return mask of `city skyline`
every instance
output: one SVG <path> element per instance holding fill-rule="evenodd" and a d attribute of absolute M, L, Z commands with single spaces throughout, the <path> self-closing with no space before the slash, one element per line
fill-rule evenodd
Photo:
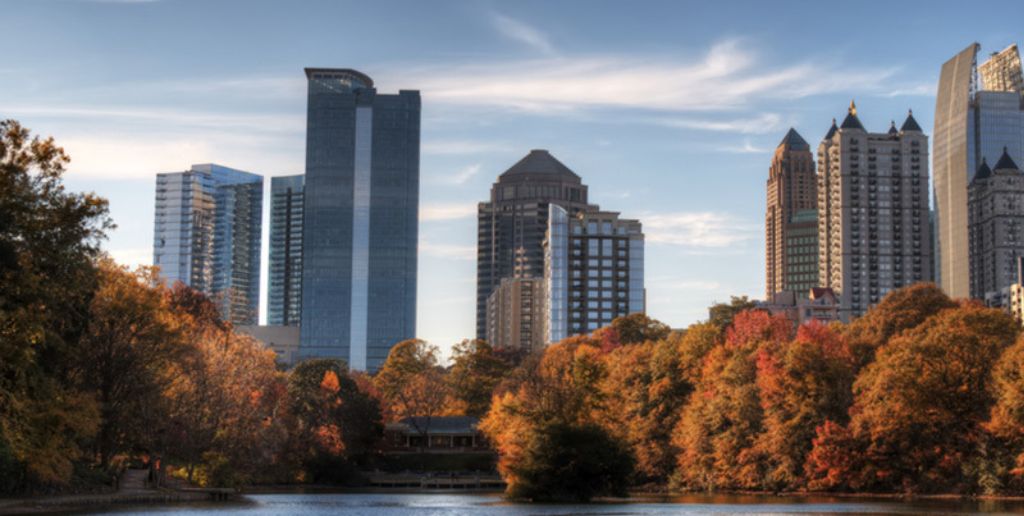
<path fill-rule="evenodd" d="M 592 200 L 643 221 L 647 239 L 648 313 L 678 328 L 705 316 L 705 305 L 733 294 L 761 297 L 763 290 L 763 179 L 773 146 L 791 125 L 809 141 L 817 143 L 851 97 L 864 107 L 864 126 L 881 129 L 891 116 L 912 108 L 920 125 L 930 132 L 939 66 L 975 39 L 986 50 L 998 50 L 1020 40 L 1013 14 L 1023 8 L 1007 2 L 998 20 L 943 20 L 943 31 L 928 23 L 942 13 L 914 13 L 915 24 L 896 23 L 914 6 L 898 6 L 892 20 L 870 17 L 881 37 L 852 48 L 840 39 L 821 37 L 835 29 L 814 28 L 795 38 L 785 24 L 770 32 L 758 27 L 767 9 L 749 3 L 735 21 L 726 22 L 724 13 L 690 13 L 666 4 L 652 5 L 639 24 L 626 23 L 605 43 L 596 38 L 615 10 L 605 5 L 574 21 L 562 7 L 547 11 L 538 4 L 468 7 L 445 3 L 428 14 L 413 7 L 397 16 L 410 32 L 394 40 L 371 34 L 394 9 L 368 9 L 366 28 L 351 28 L 370 43 L 365 54 L 347 48 L 338 40 L 302 26 L 305 37 L 295 50 L 274 52 L 267 44 L 233 33 L 218 41 L 204 36 L 173 44 L 151 65 L 145 51 L 180 34 L 142 33 L 171 3 L 42 2 L 14 7 L 15 31 L 36 34 L 39 44 L 10 62 L 3 74 L 34 73 L 31 89 L 18 80 L 1 87 L 0 109 L 40 133 L 55 135 L 73 157 L 68 186 L 108 196 L 119 227 L 106 247 L 125 263 L 144 263 L 152 234 L 152 190 L 155 173 L 209 161 L 271 177 L 300 173 L 303 169 L 303 95 L 301 67 L 322 65 L 357 68 L 374 77 L 384 90 L 419 89 L 424 95 L 419 336 L 443 347 L 474 334 L 475 205 L 506 165 L 532 148 L 547 148 L 585 174 Z M 471 28 L 463 35 L 432 39 L 430 30 L 410 24 L 416 17 L 448 17 Z M 257 2 L 242 18 L 265 27 L 282 8 Z M 38 71 L 30 60 L 44 52 L 70 55 L 68 63 L 50 62 L 60 74 Z M 175 20 L 185 23 L 216 16 L 218 9 L 186 4 Z M 85 34 L 70 25 L 79 19 L 108 24 L 116 30 Z M 38 11 L 53 11 L 53 30 L 38 25 Z M 89 58 L 91 49 L 121 47 L 103 59 Z M 668 37 L 670 20 L 689 30 L 686 36 Z M 814 16 L 799 13 L 789 24 L 812 23 Z M 845 18 L 851 25 L 868 18 L 862 11 Z M 281 33 L 294 36 L 297 29 L 287 22 Z M 310 12 L 294 12 L 295 20 L 309 20 Z M 222 57 L 242 56 L 221 69 Z M 211 51 L 205 57 L 193 48 L 206 44 Z M 883 47 L 907 49 L 903 52 L 873 52 Z M 69 76 L 78 86 L 68 92 Z"/>

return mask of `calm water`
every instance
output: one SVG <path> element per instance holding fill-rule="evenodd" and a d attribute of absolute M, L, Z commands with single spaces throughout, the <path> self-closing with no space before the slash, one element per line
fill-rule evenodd
<path fill-rule="evenodd" d="M 497 494 L 264 494 L 248 496 L 244 504 L 129 508 L 87 514 L 148 514 L 228 516 L 232 514 L 249 515 L 304 515 L 434 516 L 473 515 L 522 516 L 614 515 L 725 514 L 811 514 L 832 513 L 855 514 L 923 514 L 1024 513 L 1024 502 L 958 502 L 936 501 L 908 503 L 883 500 L 841 500 L 826 498 L 800 498 L 733 496 L 690 496 L 665 499 L 636 499 L 627 503 L 602 503 L 587 505 L 524 505 L 505 503 Z"/>

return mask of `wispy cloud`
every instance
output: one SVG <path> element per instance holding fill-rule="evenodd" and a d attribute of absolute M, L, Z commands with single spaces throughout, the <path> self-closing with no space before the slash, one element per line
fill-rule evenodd
<path fill-rule="evenodd" d="M 492 13 L 492 22 L 495 28 L 504 36 L 512 40 L 522 43 L 535 50 L 547 54 L 552 54 L 554 50 L 547 36 L 539 30 L 521 21 L 503 14 Z"/>
<path fill-rule="evenodd" d="M 499 142 L 463 140 L 429 140 L 421 143 L 421 152 L 425 154 L 440 155 L 460 155 L 483 154 L 506 151 L 511 147 L 507 144 Z"/>
<path fill-rule="evenodd" d="M 670 127 L 707 131 L 753 134 L 761 134 L 774 132 L 783 127 L 782 117 L 775 113 L 764 113 L 753 117 L 726 119 L 722 120 L 691 118 L 663 118 L 657 119 L 657 123 Z"/>
<path fill-rule="evenodd" d="M 423 255 L 434 257 L 447 259 L 468 260 L 475 260 L 477 251 L 475 246 L 469 245 L 442 244 L 421 240 L 419 244 L 419 252 Z"/>
<path fill-rule="evenodd" d="M 420 205 L 420 221 L 440 221 L 460 219 L 477 216 L 477 207 L 475 203 L 433 203 Z"/>
<path fill-rule="evenodd" d="M 610 56 L 558 57 L 498 63 L 432 66 L 388 72 L 423 90 L 426 97 L 436 102 L 491 105 L 544 112 L 600 107 L 690 111 L 708 111 L 739 108 L 767 98 L 796 99 L 824 93 L 847 91 L 882 92 L 897 69 L 880 67 L 859 68 L 823 60 L 819 62 L 808 61 L 772 68 L 763 66 L 754 45 L 737 40 L 726 40 L 713 45 L 703 57 L 696 59 L 654 59 L 636 56 Z"/>
<path fill-rule="evenodd" d="M 454 173 L 440 177 L 440 181 L 448 184 L 461 185 L 465 184 L 479 173 L 482 167 L 481 163 L 476 163 L 464 167 Z"/>
<path fill-rule="evenodd" d="M 911 96 L 935 96 L 938 87 L 933 83 L 928 83 L 926 84 L 920 84 L 894 89 L 883 94 L 886 97 Z"/>
<path fill-rule="evenodd" d="M 754 146 L 749 139 L 745 139 L 741 145 L 729 145 L 717 147 L 717 150 L 723 152 L 739 154 L 762 154 L 770 152 L 771 149 Z"/>
<path fill-rule="evenodd" d="M 724 248 L 748 243 L 757 236 L 760 226 L 755 223 L 739 219 L 731 214 L 711 212 L 675 212 L 677 213 L 651 214 L 640 217 L 643 223 L 647 241 L 651 243 L 681 246 L 691 248 Z"/>
<path fill-rule="evenodd" d="M 0 105 L 0 111 L 12 116 L 63 119 L 76 119 L 104 121 L 111 119 L 157 123 L 165 127 L 169 124 L 185 127 L 200 127 L 226 129 L 244 129 L 261 132 L 301 132 L 305 130 L 305 118 L 301 114 L 245 113 L 221 113 L 217 112 L 159 108 L 148 106 L 132 106 L 122 107 L 79 105 Z"/>

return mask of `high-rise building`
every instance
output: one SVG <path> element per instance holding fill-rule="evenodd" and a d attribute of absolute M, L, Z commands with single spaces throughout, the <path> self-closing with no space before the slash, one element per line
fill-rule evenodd
<path fill-rule="evenodd" d="M 226 319 L 237 325 L 254 325 L 258 319 L 263 187 L 262 176 L 213 164 L 201 164 L 183 172 L 157 174 L 154 238 L 154 264 L 160 268 L 161 277 L 170 283 L 181 282 L 209 296 L 218 306 Z"/>
<path fill-rule="evenodd" d="M 766 236 L 766 298 L 770 300 L 775 293 L 785 291 L 797 292 L 805 296 L 817 283 L 817 190 L 814 160 L 809 145 L 792 127 L 776 149 L 769 171 L 767 187 Z"/>
<path fill-rule="evenodd" d="M 477 339 L 487 339 L 487 300 L 503 279 L 515 276 L 526 279 L 543 277 L 544 258 L 543 243 L 548 224 L 548 205 L 555 204 L 574 214 L 587 209 L 587 187 L 576 174 L 545 150 L 534 150 L 499 176 L 490 193 L 490 200 L 478 204 L 477 308 Z"/>
<path fill-rule="evenodd" d="M 913 283 L 932 280 L 928 192 L 928 139 L 910 113 L 898 131 L 894 125 L 886 133 L 868 133 L 859 119 L 853 102 L 841 126 L 833 124 L 818 149 L 818 170 L 819 278 L 820 286 L 832 289 L 840 298 L 840 317 L 847 321 L 862 314 L 890 291 Z"/>
<path fill-rule="evenodd" d="M 969 244 L 971 297 L 984 300 L 988 306 L 1009 306 L 1010 287 L 1017 281 L 1017 259 L 1024 254 L 1024 175 L 1008 153 L 1004 152 L 995 166 L 990 169 L 985 158 L 968 186 Z"/>
<path fill-rule="evenodd" d="M 268 324 L 274 326 L 299 326 L 301 314 L 303 198 L 305 175 L 271 177 L 271 201 L 269 261 L 269 283 L 267 316 Z"/>
<path fill-rule="evenodd" d="M 940 267 L 936 274 L 947 294 L 954 297 L 967 297 L 970 293 L 970 272 L 967 220 L 967 187 L 984 158 L 989 163 L 997 162 L 1004 146 L 1012 158 L 1020 163 L 1024 149 L 1024 107 L 1020 94 L 1022 82 L 1020 57 L 1015 45 L 995 55 L 987 62 L 977 67 L 978 43 L 973 43 L 944 64 L 941 71 L 936 103 L 933 151 L 937 246 Z M 980 86 L 978 78 L 979 69 L 982 75 Z"/>
<path fill-rule="evenodd" d="M 543 303 L 543 280 L 536 278 L 513 278 L 504 278 L 488 298 L 487 307 L 487 342 L 496 347 L 520 350 L 529 352 L 542 349 L 545 344 L 543 329 L 544 308 Z"/>
<path fill-rule="evenodd" d="M 396 94 L 378 94 L 371 79 L 357 70 L 307 68 L 308 90 L 306 168 L 304 195 L 300 358 L 329 357 L 345 359 L 353 369 L 375 371 L 382 364 L 393 345 L 416 335 L 416 306 L 419 180 L 420 92 L 403 90 Z"/>
<path fill-rule="evenodd" d="M 619 213 L 599 211 L 581 211 L 574 215 L 560 205 L 550 204 L 546 237 L 544 244 L 544 332 L 546 343 L 557 342 L 569 336 L 588 333 L 611 323 L 615 318 L 635 313 L 644 313 L 646 300 L 644 284 L 644 237 L 640 221 L 619 218 Z"/>

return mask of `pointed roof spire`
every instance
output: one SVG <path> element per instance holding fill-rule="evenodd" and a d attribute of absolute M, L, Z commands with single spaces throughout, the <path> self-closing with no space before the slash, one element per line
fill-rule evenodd
<path fill-rule="evenodd" d="M 547 150 L 539 149 L 534 149 L 502 174 L 499 178 L 512 178 L 519 177 L 523 178 L 552 177 L 562 177 L 579 183 L 580 177 L 553 156 Z"/>
<path fill-rule="evenodd" d="M 778 146 L 797 150 L 809 150 L 810 146 L 795 129 L 791 127 L 783 139 Z"/>
<path fill-rule="evenodd" d="M 1010 156 L 1009 156 L 1007 147 L 1004 146 L 1003 152 L 1000 158 L 993 169 L 994 170 L 1019 170 L 1016 164 Z"/>
<path fill-rule="evenodd" d="M 824 138 L 826 140 L 828 140 L 832 138 L 838 130 L 838 128 L 837 123 L 835 118 L 832 119 L 832 124 Z"/>
<path fill-rule="evenodd" d="M 901 132 L 907 132 L 909 131 L 924 132 L 916 121 L 913 116 L 912 109 L 908 110 L 908 115 L 901 128 Z"/>
<path fill-rule="evenodd" d="M 987 163 L 983 156 L 981 165 L 978 168 L 972 180 L 972 184 L 975 181 L 989 178 L 993 174 Z"/>
<path fill-rule="evenodd" d="M 896 129 L 895 122 L 896 121 L 892 120 L 891 125 L 888 131 L 889 136 L 890 135 L 896 135 L 898 134 L 898 130 Z"/>
<path fill-rule="evenodd" d="M 840 127 L 842 129 L 854 129 L 865 130 L 864 126 L 862 125 L 857 116 L 857 110 L 854 101 L 852 100 L 846 117 Z"/>

